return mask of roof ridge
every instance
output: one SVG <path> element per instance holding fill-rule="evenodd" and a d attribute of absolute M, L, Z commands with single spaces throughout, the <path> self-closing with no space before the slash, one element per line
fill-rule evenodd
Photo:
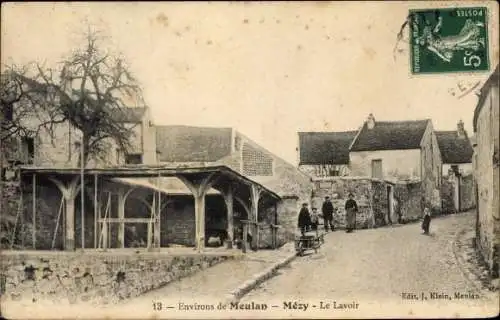
<path fill-rule="evenodd" d="M 298 131 L 298 134 L 330 134 L 347 133 L 355 133 L 358 131 L 356 130 L 350 130 L 346 131 Z"/>

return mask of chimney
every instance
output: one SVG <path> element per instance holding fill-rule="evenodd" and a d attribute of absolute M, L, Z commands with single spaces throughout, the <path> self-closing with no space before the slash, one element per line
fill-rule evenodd
<path fill-rule="evenodd" d="M 464 128 L 464 124 L 462 120 L 460 120 L 457 124 L 457 133 L 458 137 L 463 138 L 467 137 L 466 136 L 466 133 Z"/>
<path fill-rule="evenodd" d="M 366 122 L 367 124 L 368 129 L 373 129 L 375 125 L 375 119 L 372 113 L 370 113 L 368 117 Z"/>

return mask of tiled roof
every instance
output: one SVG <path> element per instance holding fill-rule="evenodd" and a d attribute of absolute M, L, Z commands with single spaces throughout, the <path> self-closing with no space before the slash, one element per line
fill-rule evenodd
<path fill-rule="evenodd" d="M 459 137 L 456 131 L 437 131 L 436 134 L 443 162 L 447 164 L 472 163 L 473 148 L 467 136 L 463 137 Z"/>
<path fill-rule="evenodd" d="M 111 111 L 111 116 L 114 121 L 125 123 L 138 123 L 142 122 L 142 119 L 146 111 L 146 107 L 124 107 L 126 108 L 122 108 Z"/>
<path fill-rule="evenodd" d="M 356 135 L 357 131 L 348 131 L 346 132 L 299 132 L 299 165 L 318 164 L 349 164 L 349 147 Z"/>
<path fill-rule="evenodd" d="M 384 121 L 376 121 L 373 129 L 368 129 L 366 122 L 363 126 L 359 134 L 351 147 L 351 151 L 364 151 L 387 150 L 396 150 L 419 149 L 421 141 L 430 120 L 401 121 L 392 121 L 388 122 Z"/>
<path fill-rule="evenodd" d="M 159 160 L 163 162 L 207 162 L 216 161 L 230 154 L 231 150 L 231 146 L 232 128 L 216 128 L 173 125 L 171 126 L 157 126 L 156 131 L 157 150 L 159 153 Z"/>
<path fill-rule="evenodd" d="M 473 122 L 473 128 L 474 132 L 477 132 L 477 119 L 482 108 L 485 103 L 486 98 L 490 88 L 493 86 L 496 86 L 498 90 L 499 82 L 499 65 L 497 65 L 494 72 L 492 73 L 483 86 L 480 91 L 479 99 L 475 109 L 474 111 Z"/>

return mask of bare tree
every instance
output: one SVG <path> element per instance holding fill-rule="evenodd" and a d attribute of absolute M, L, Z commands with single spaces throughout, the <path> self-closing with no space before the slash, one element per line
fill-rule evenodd
<path fill-rule="evenodd" d="M 131 74 L 122 58 L 108 53 L 99 46 L 101 39 L 96 32 L 89 31 L 85 35 L 85 45 L 73 51 L 70 56 L 62 61 L 58 69 L 45 68 L 41 65 L 36 65 L 35 76 L 29 77 L 17 72 L 15 78 L 29 87 L 31 91 L 44 96 L 46 100 L 52 102 L 44 108 L 49 111 L 49 118 L 68 122 L 82 133 L 82 140 L 84 152 L 83 159 L 79 159 L 79 165 L 88 163 L 91 157 L 101 157 L 106 151 L 107 146 L 106 141 L 113 140 L 121 150 L 127 151 L 130 147 L 131 128 L 125 125 L 124 121 L 118 120 L 125 118 L 132 98 L 142 102 L 141 91 L 135 79 Z"/>
<path fill-rule="evenodd" d="M 121 57 L 107 52 L 101 45 L 98 33 L 89 31 L 85 35 L 85 41 L 82 47 L 75 49 L 55 68 L 48 68 L 40 64 L 32 64 L 24 68 L 4 67 L 1 75 L 1 79 L 0 146 L 0 172 L 3 172 L 3 160 L 7 142 L 12 138 L 27 136 L 36 138 L 42 129 L 50 135 L 54 136 L 54 129 L 57 124 L 68 122 L 81 132 L 84 154 L 79 159 L 79 166 L 87 165 L 90 158 L 99 158 L 107 153 L 108 142 L 113 140 L 124 153 L 131 147 L 132 126 L 127 125 L 128 108 L 143 102 L 140 88 Z M 3 181 L 0 181 L 0 211 L 2 210 L 3 194 Z M 24 120 L 34 118 L 38 119 L 28 126 Z"/>

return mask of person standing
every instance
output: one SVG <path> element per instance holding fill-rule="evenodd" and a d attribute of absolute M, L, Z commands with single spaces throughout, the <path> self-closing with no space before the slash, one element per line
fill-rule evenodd
<path fill-rule="evenodd" d="M 322 213 L 324 221 L 324 226 L 326 232 L 330 228 L 332 232 L 333 230 L 334 232 L 333 216 L 334 208 L 329 196 L 326 196 L 322 206 Z"/>
<path fill-rule="evenodd" d="M 429 208 L 425 207 L 424 210 L 424 216 L 422 224 L 422 230 L 423 230 L 425 235 L 429 235 L 430 224 L 431 220 L 431 214 Z"/>
<path fill-rule="evenodd" d="M 350 198 L 345 202 L 346 220 L 346 232 L 350 233 L 351 232 L 355 229 L 356 215 L 358 211 L 358 207 L 356 202 L 354 199 L 354 195 L 350 192 L 348 196 Z"/>
<path fill-rule="evenodd" d="M 307 203 L 303 203 L 301 209 L 299 213 L 298 222 L 298 227 L 300 230 L 303 237 L 305 233 L 309 228 L 311 224 L 311 219 L 310 214 L 308 209 L 308 205 Z"/>

